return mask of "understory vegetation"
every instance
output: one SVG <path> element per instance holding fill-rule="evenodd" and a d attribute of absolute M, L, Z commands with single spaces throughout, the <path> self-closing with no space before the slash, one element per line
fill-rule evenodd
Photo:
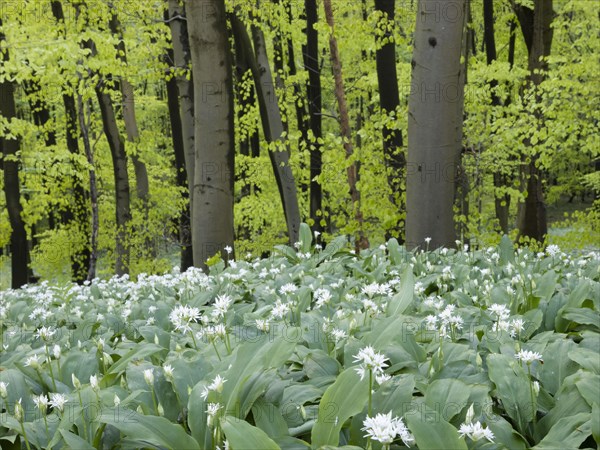
<path fill-rule="evenodd" d="M 494 247 L 475 251 L 442 249 L 406 251 L 395 239 L 357 255 L 349 249 L 347 237 L 339 237 L 324 248 L 313 244 L 311 230 L 303 224 L 296 248 L 280 245 L 269 259 L 213 260 L 209 275 L 192 268 L 181 274 L 177 268 L 161 276 L 142 274 L 134 281 L 125 276 L 78 285 L 42 283 L 0 293 L 2 352 L 0 371 L 0 440 L 2 448 L 193 449 L 354 449 L 437 448 L 458 449 L 595 448 L 600 442 L 600 255 L 596 252 L 572 255 L 550 245 L 543 254 L 515 248 L 507 237 Z"/>

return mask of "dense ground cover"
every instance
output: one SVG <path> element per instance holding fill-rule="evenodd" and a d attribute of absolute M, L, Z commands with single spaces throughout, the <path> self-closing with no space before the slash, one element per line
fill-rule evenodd
<path fill-rule="evenodd" d="M 408 253 L 394 241 L 356 257 L 341 237 L 323 249 L 312 245 L 310 233 L 305 227 L 296 248 L 280 247 L 270 259 L 215 263 L 209 276 L 195 270 L 152 276 L 98 280 L 87 286 L 42 284 L 0 293 L 1 344 L 0 385 L 0 445 L 4 448 L 118 448 L 231 449 L 374 448 L 473 448 L 546 449 L 593 448 L 600 440 L 600 253 L 569 255 L 552 245 L 543 254 L 517 249 L 506 239 L 497 247 L 479 251 L 440 250 Z"/>

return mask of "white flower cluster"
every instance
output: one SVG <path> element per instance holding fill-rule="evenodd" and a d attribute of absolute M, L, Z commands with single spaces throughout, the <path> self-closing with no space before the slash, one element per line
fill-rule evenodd
<path fill-rule="evenodd" d="M 494 436 L 493 432 L 487 427 L 484 428 L 481 423 L 478 421 L 473 423 L 464 423 L 460 426 L 459 433 L 461 437 L 468 436 L 471 440 L 476 441 L 483 439 L 487 439 L 488 441 L 493 442 Z"/>
<path fill-rule="evenodd" d="M 515 354 L 515 358 L 518 360 L 527 364 L 530 364 L 535 361 L 543 362 L 542 355 L 536 352 L 526 350 L 522 350 Z"/>
<path fill-rule="evenodd" d="M 379 413 L 374 417 L 367 416 L 363 423 L 364 427 L 361 429 L 366 432 L 365 437 L 369 437 L 374 440 L 388 446 L 399 436 L 406 446 L 410 446 L 414 442 L 414 438 L 405 425 L 401 418 L 395 417 L 392 418 L 392 413 L 391 411 L 386 414 Z"/>
<path fill-rule="evenodd" d="M 384 369 L 389 365 L 385 362 L 388 358 L 381 353 L 376 352 L 370 345 L 360 350 L 358 354 L 354 356 L 354 362 L 360 362 L 360 366 L 354 369 L 363 381 L 365 375 L 371 371 L 375 376 L 382 375 Z"/>
<path fill-rule="evenodd" d="M 172 310 L 169 316 L 171 322 L 175 328 L 176 331 L 180 331 L 183 333 L 191 332 L 192 330 L 190 324 L 196 322 L 200 317 L 200 312 L 198 308 L 185 305 L 179 305 Z"/>

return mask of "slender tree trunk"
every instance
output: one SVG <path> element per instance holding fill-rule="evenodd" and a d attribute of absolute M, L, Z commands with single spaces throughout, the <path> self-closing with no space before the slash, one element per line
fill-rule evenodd
<path fill-rule="evenodd" d="M 103 124 L 103 129 L 107 139 L 111 153 L 115 186 L 115 192 L 116 206 L 115 211 L 116 221 L 115 274 L 120 275 L 127 274 L 129 270 L 130 249 L 128 243 L 129 226 L 131 219 L 130 190 L 129 179 L 127 169 L 127 156 L 125 150 L 125 142 L 118 129 L 114 107 L 108 90 L 104 85 L 104 80 L 100 79 L 95 86 L 95 90 L 99 105 Z M 85 47 L 91 50 L 91 57 L 96 56 L 96 46 L 90 39 L 84 42 Z"/>
<path fill-rule="evenodd" d="M 267 143 L 279 143 L 283 146 L 282 137 L 284 129 L 265 46 L 264 37 L 259 28 L 253 27 L 254 54 L 245 25 L 234 15 L 230 15 L 233 32 L 238 35 L 237 39 L 242 47 L 241 51 L 245 52 L 248 56 L 255 83 L 264 135 Z M 286 219 L 289 241 L 291 245 L 299 240 L 300 215 L 295 180 L 289 162 L 289 151 L 283 150 L 268 151 L 278 187 Z"/>
<path fill-rule="evenodd" d="M 537 104 L 542 102 L 541 95 L 537 92 L 539 85 L 544 81 L 547 68 L 546 57 L 550 54 L 553 35 L 551 25 L 554 13 L 552 4 L 552 0 L 534 0 L 534 11 L 524 7 L 517 8 L 517 14 L 529 53 L 528 66 L 530 73 L 528 91 L 533 90 Z M 521 174 L 522 183 L 525 187 L 525 202 L 519 204 L 518 219 L 519 238 L 526 237 L 543 243 L 547 233 L 547 215 L 543 192 L 542 173 L 537 164 L 539 155 L 528 137 L 524 142 L 528 150 L 522 157 Z M 540 106 L 533 114 L 537 123 L 543 121 L 543 113 Z"/>
<path fill-rule="evenodd" d="M 335 86 L 335 94 L 339 110 L 339 118 L 342 138 L 347 160 L 353 157 L 353 147 L 344 87 L 341 61 L 338 50 L 337 43 L 334 33 L 334 20 L 331 0 L 324 0 L 325 17 L 330 29 L 329 43 Z M 347 175 L 354 214 L 358 227 L 358 235 L 355 243 L 357 254 L 361 249 L 369 248 L 369 242 L 364 232 L 363 222 L 364 222 L 360 204 L 360 193 L 357 188 L 358 171 L 356 162 L 351 162 L 347 168 Z"/>
<path fill-rule="evenodd" d="M 495 208 L 496 216 L 503 234 L 508 234 L 508 219 L 510 200 L 510 195 L 501 192 L 506 186 L 508 179 L 502 168 L 498 168 L 493 175 L 493 180 L 495 195 Z M 484 0 L 483 5 L 484 29 L 484 38 L 487 64 L 489 65 L 497 59 L 494 28 L 494 17 L 493 0 Z M 491 95 L 492 107 L 496 108 L 501 106 L 500 98 L 495 94 L 495 89 L 498 85 L 497 80 L 491 80 L 489 84 L 491 91 Z"/>
<path fill-rule="evenodd" d="M 400 104 L 396 63 L 395 43 L 393 39 L 393 33 L 388 26 L 384 26 L 385 33 L 378 39 L 385 39 L 383 46 L 378 43 L 376 53 L 376 60 L 378 84 L 380 97 L 380 107 L 383 114 L 387 116 L 396 113 Z M 403 184 L 406 166 L 405 156 L 402 149 L 403 143 L 401 130 L 396 130 L 386 124 L 382 127 L 383 149 L 384 161 L 387 174 L 387 181 L 392 193 L 389 199 L 399 212 L 402 208 Z M 375 0 L 375 9 L 383 14 L 383 24 L 394 23 L 395 17 L 395 0 Z M 403 228 L 399 222 L 392 228 L 390 237 L 394 236 L 402 243 Z"/>
<path fill-rule="evenodd" d="M 194 257 L 194 264 L 207 270 L 206 260 L 218 253 L 226 260 L 224 248 L 228 246 L 233 247 L 234 239 L 233 207 L 234 203 L 234 154 L 235 156 L 233 89 L 231 53 L 229 44 L 224 0 L 212 0 L 201 2 L 190 0 L 186 1 L 194 82 L 195 140 L 195 167 L 192 215 L 193 221 L 192 234 Z"/>
<path fill-rule="evenodd" d="M 179 0 L 168 0 L 168 20 L 171 32 L 174 60 L 174 64 L 177 70 L 176 80 L 179 94 L 180 112 L 186 169 L 188 180 L 188 186 L 190 198 L 190 209 L 193 209 L 193 186 L 195 174 L 194 116 L 194 92 L 193 73 L 187 78 L 186 74 L 191 64 L 191 57 L 187 21 L 184 6 L 179 4 Z"/>
<path fill-rule="evenodd" d="M 322 233 L 323 229 L 322 222 L 323 218 L 322 189 L 320 182 L 316 179 L 321 175 L 322 165 L 322 147 L 319 142 L 322 138 L 322 117 L 321 80 L 319 60 L 318 32 L 314 27 L 318 22 L 318 9 L 316 0 L 305 0 L 307 45 L 303 48 L 303 58 L 305 67 L 308 72 L 307 96 L 308 102 L 308 116 L 313 138 L 309 144 L 310 164 L 310 217 L 313 231 Z"/>
<path fill-rule="evenodd" d="M 122 98 L 122 109 L 126 132 L 128 142 L 135 148 L 139 142 L 139 132 L 135 112 L 135 98 L 133 85 L 126 79 L 122 78 L 119 81 Z M 149 198 L 149 183 L 146 165 L 139 159 L 139 147 L 133 151 L 129 151 L 133 163 L 136 181 L 136 190 L 137 196 L 141 201 L 146 221 L 148 216 Z M 117 51 L 117 58 L 127 65 L 126 47 L 123 38 L 123 32 L 121 24 L 115 12 L 112 12 L 109 26 L 112 34 L 119 40 L 116 46 Z"/>
<path fill-rule="evenodd" d="M 72 182 L 74 197 L 74 202 L 72 209 L 68 210 L 65 218 L 67 223 L 76 230 L 79 235 L 83 236 L 83 246 L 71 256 L 71 267 L 73 280 L 81 285 L 88 277 L 91 260 L 90 242 L 91 238 L 88 199 L 82 182 L 78 176 L 72 176 Z M 74 96 L 64 89 L 62 95 L 66 121 L 66 140 L 67 148 L 73 157 L 80 154 L 78 138 L 77 110 Z M 62 37 L 66 37 L 64 26 L 64 16 L 61 1 L 52 1 L 51 8 Z M 82 169 L 74 162 L 74 170 L 78 172 Z"/>
<path fill-rule="evenodd" d="M 116 242 L 116 259 L 115 274 L 120 275 L 127 274 L 129 270 L 129 262 L 130 250 L 127 237 L 129 230 L 129 224 L 131 220 L 130 191 L 127 169 L 127 158 L 125 150 L 125 143 L 118 129 L 114 107 L 109 93 L 99 85 L 96 88 L 96 93 L 100 108 L 103 124 L 103 129 L 108 141 L 112 157 L 115 186 L 116 206 L 116 225 L 117 229 Z"/>
<path fill-rule="evenodd" d="M 169 77 L 166 82 L 167 92 L 167 99 L 173 146 L 174 150 L 177 185 L 184 189 L 183 194 L 185 201 L 185 206 L 179 217 L 178 229 L 179 231 L 179 240 L 181 247 L 181 255 L 180 268 L 182 272 L 186 271 L 189 267 L 193 266 L 193 255 L 191 243 L 191 220 L 189 202 L 188 181 L 185 160 L 185 151 L 180 113 L 177 83 L 174 77 Z M 167 60 L 173 60 L 172 50 L 168 52 Z"/>
<path fill-rule="evenodd" d="M 11 227 L 10 243 L 11 259 L 11 288 L 16 289 L 28 283 L 29 279 L 29 271 L 28 264 L 30 260 L 27 236 L 22 216 L 22 206 L 20 202 L 19 161 L 20 140 L 16 138 L 9 139 L 0 135 L 0 143 L 3 159 L 4 183 L 4 191 L 9 219 Z M 14 94 L 14 84 L 4 76 L 0 84 L 0 115 L 9 121 L 15 118 L 16 112 Z M 0 31 L 0 44 L 3 49 L 2 60 L 5 64 L 9 59 L 9 54 L 6 45 L 4 32 Z M 3 24 L 0 17 L 0 30 Z"/>
<path fill-rule="evenodd" d="M 90 195 L 91 209 L 90 251 L 90 256 L 87 275 L 87 281 L 93 280 L 96 276 L 96 271 L 98 256 L 99 209 L 98 202 L 98 192 L 94 158 L 89 135 L 90 124 L 86 122 L 83 98 L 79 93 L 77 98 L 78 104 L 78 117 L 81 133 L 82 140 L 87 161 L 90 167 L 89 172 Z M 88 117 L 92 116 L 91 115 L 88 100 Z"/>
<path fill-rule="evenodd" d="M 456 238 L 453 211 L 454 195 L 462 145 L 463 95 L 464 69 L 461 63 L 462 43 L 465 26 L 465 0 L 447 4 L 443 1 L 419 0 L 417 10 L 417 17 L 412 65 L 411 95 L 409 99 L 408 138 L 406 243 L 410 250 L 424 245 L 425 238 L 432 238 L 428 248 L 454 247 Z"/>

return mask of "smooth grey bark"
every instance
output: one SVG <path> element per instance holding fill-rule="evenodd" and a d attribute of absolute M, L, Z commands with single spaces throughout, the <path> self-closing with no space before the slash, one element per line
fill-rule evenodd
<path fill-rule="evenodd" d="M 19 166 L 20 162 L 17 154 L 20 148 L 20 140 L 16 138 L 10 139 L 0 136 L 0 149 L 3 159 L 4 184 L 3 188 L 6 200 L 7 210 L 11 227 L 10 243 L 11 259 L 11 288 L 16 289 L 28 283 L 29 279 L 29 271 L 28 266 L 30 255 L 25 226 L 22 216 L 22 206 L 20 200 Z M 16 116 L 13 82 L 4 77 L 0 85 L 0 115 L 10 121 Z M 9 53 L 6 47 L 4 32 L 0 31 L 0 43 L 2 43 L 3 53 L 0 59 L 3 63 L 9 60 Z M 2 26 L 2 18 L 0 18 L 0 29 Z"/>
<path fill-rule="evenodd" d="M 411 94 L 409 100 L 407 176 L 407 203 L 406 242 L 407 248 L 412 249 L 423 246 L 425 238 L 432 238 L 428 248 L 454 247 L 456 238 L 453 210 L 455 188 L 459 167 L 462 140 L 464 67 L 461 63 L 462 43 L 465 26 L 465 0 L 451 2 L 427 0 L 420 0 L 418 5 L 412 64 Z"/>
<path fill-rule="evenodd" d="M 171 32 L 171 36 L 173 49 L 173 59 L 174 65 L 177 70 L 176 79 L 179 97 L 181 123 L 186 169 L 188 180 L 188 186 L 190 198 L 190 205 L 192 208 L 193 190 L 195 171 L 194 119 L 194 91 L 193 74 L 188 78 L 181 72 L 190 70 L 191 60 L 190 46 L 185 8 L 180 4 L 178 0 L 168 0 L 168 21 Z"/>
<path fill-rule="evenodd" d="M 257 27 L 252 27 L 252 33 L 254 45 L 254 54 L 252 50 L 252 45 L 245 26 L 237 16 L 230 15 L 233 32 L 237 34 L 243 51 L 247 54 L 254 80 L 259 104 L 262 126 L 266 142 L 271 143 L 281 141 L 284 129 L 272 75 L 266 51 L 264 36 L 261 30 Z M 300 216 L 295 179 L 289 163 L 289 151 L 285 150 L 278 151 L 268 151 L 281 198 L 287 225 L 289 241 L 291 245 L 299 240 Z"/>
<path fill-rule="evenodd" d="M 235 152 L 234 131 L 233 80 L 231 57 L 224 0 L 211 0 L 200 2 L 193 0 L 187 0 L 186 5 L 194 83 L 195 145 L 195 167 L 192 203 L 192 239 L 195 266 L 207 271 L 206 260 L 218 252 L 226 260 L 225 246 L 234 247 L 234 224 L 233 217 L 234 195 L 234 158 Z"/>

